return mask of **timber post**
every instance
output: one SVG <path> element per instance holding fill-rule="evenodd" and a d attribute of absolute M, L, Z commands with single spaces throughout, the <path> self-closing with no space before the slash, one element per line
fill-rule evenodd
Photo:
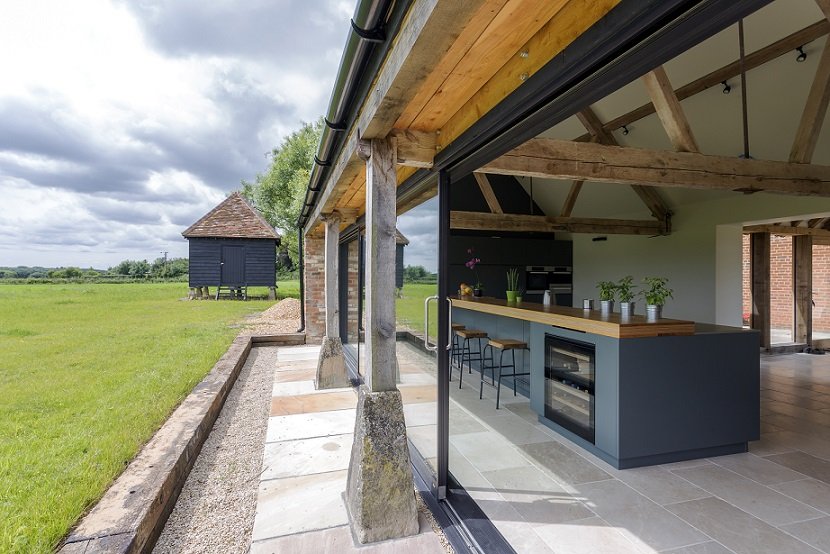
<path fill-rule="evenodd" d="M 360 543 L 374 542 L 417 534 L 419 528 L 401 395 L 396 385 L 395 257 L 396 195 L 397 184 L 396 165 L 396 142 L 394 138 L 361 141 L 359 150 L 366 163 L 366 312 L 367 316 L 366 357 L 366 384 L 360 387 L 353 443 L 347 481 L 346 502 L 352 532 Z"/>
<path fill-rule="evenodd" d="M 351 383 L 347 373 L 339 329 L 338 252 L 341 220 L 339 214 L 333 213 L 324 217 L 325 229 L 324 249 L 325 313 L 325 334 L 320 351 L 315 382 L 315 389 L 324 389 L 348 387 Z"/>

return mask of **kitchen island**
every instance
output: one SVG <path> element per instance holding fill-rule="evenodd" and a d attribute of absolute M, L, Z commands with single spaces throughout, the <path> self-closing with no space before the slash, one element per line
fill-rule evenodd
<path fill-rule="evenodd" d="M 491 338 L 520 339 L 528 343 L 529 353 L 519 362 L 530 375 L 529 383 L 518 383 L 520 392 L 529 397 L 530 405 L 544 424 L 618 468 L 623 469 L 747 451 L 748 441 L 760 438 L 760 364 L 759 333 L 751 330 L 667 319 L 648 321 L 643 315 L 623 319 L 620 315 L 530 303 L 512 303 L 498 299 L 461 296 L 453 298 L 453 322 L 486 331 Z"/>

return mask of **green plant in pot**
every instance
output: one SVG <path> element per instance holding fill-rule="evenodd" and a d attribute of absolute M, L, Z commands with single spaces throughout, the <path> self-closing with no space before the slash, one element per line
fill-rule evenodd
<path fill-rule="evenodd" d="M 600 292 L 600 298 L 601 312 L 606 314 L 613 311 L 613 305 L 617 290 L 617 284 L 611 281 L 601 281 L 596 284 Z"/>
<path fill-rule="evenodd" d="M 506 295 L 508 302 L 515 302 L 519 293 L 519 269 L 514 267 L 507 270 L 507 286 Z"/>
<path fill-rule="evenodd" d="M 648 287 L 640 293 L 645 298 L 647 306 L 647 316 L 649 320 L 655 320 L 662 317 L 662 308 L 668 298 L 673 298 L 673 290 L 667 287 L 668 278 L 662 277 L 645 277 L 642 282 Z"/>
<path fill-rule="evenodd" d="M 630 275 L 624 277 L 617 283 L 616 288 L 620 304 L 620 315 L 625 318 L 633 315 L 635 304 L 633 301 L 635 294 L 636 285 L 633 284 L 633 277 Z"/>

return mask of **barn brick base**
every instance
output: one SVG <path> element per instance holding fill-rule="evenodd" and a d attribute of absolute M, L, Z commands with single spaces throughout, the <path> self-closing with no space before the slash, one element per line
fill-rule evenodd
<path fill-rule="evenodd" d="M 320 343 L 325 333 L 325 299 L 324 294 L 325 272 L 324 239 L 305 236 L 304 241 L 304 298 L 305 326 L 307 343 Z"/>

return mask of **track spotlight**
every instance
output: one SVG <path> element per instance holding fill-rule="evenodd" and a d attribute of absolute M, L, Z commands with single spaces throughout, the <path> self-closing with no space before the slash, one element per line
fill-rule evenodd
<path fill-rule="evenodd" d="M 807 59 L 807 55 L 805 51 L 803 50 L 803 46 L 800 46 L 795 50 L 799 53 L 796 59 L 796 61 L 800 63 L 805 61 Z"/>
<path fill-rule="evenodd" d="M 627 136 L 629 133 L 630 132 L 626 125 L 623 125 L 622 128 L 622 134 Z"/>
<path fill-rule="evenodd" d="M 722 81 L 721 83 L 723 86 L 722 94 L 729 94 L 731 91 L 731 87 L 728 83 L 727 81 Z"/>

